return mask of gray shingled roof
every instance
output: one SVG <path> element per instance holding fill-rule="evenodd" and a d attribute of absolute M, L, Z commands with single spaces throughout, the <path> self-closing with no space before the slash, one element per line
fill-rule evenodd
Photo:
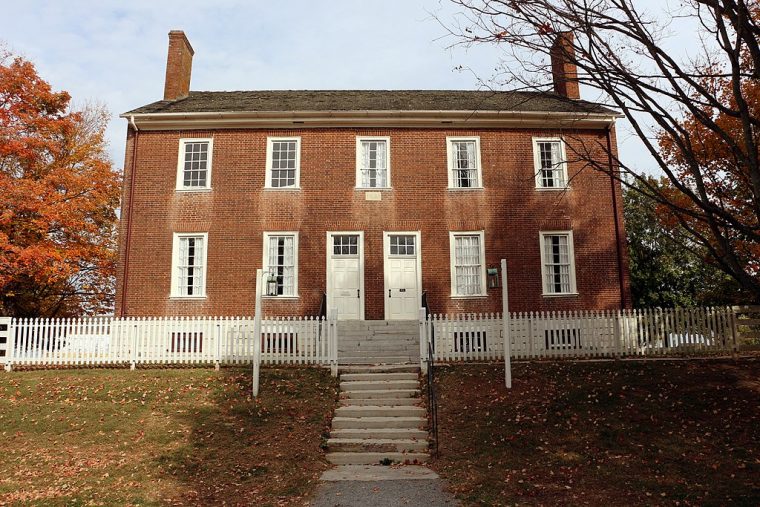
<path fill-rule="evenodd" d="M 580 100 L 571 100 L 555 94 L 532 92 L 484 91 L 428 90 L 284 90 L 280 91 L 235 91 L 223 92 L 191 91 L 188 97 L 174 101 L 158 101 L 138 108 L 124 114 L 215 112 L 296 111 L 364 111 L 368 110 L 383 111 L 393 110 L 404 111 L 506 111 L 616 114 L 613 110 L 598 104 Z"/>

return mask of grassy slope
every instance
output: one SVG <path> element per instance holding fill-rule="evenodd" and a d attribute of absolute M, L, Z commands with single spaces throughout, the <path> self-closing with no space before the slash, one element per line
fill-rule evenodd
<path fill-rule="evenodd" d="M 325 370 L 314 369 L 262 369 L 261 397 L 253 402 L 250 397 L 251 371 L 239 369 L 177 369 L 173 370 L 85 370 L 16 372 L 0 375 L 0 504 L 16 502 L 43 504 L 198 504 L 221 503 L 265 505 L 298 502 L 313 489 L 320 472 L 326 467 L 320 444 L 337 399 L 337 385 Z"/>
<path fill-rule="evenodd" d="M 476 365 L 439 368 L 439 419 L 441 456 L 434 466 L 466 504 L 621 505 L 661 504 L 678 505 L 760 505 L 760 360 L 727 361 L 588 363 L 539 363 L 514 365 L 514 389 L 508 392 L 503 386 L 503 365 Z"/>

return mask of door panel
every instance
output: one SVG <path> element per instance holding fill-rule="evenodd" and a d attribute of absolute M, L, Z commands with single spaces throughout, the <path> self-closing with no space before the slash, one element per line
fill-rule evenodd
<path fill-rule="evenodd" d="M 354 320 L 363 318 L 363 301 L 362 250 L 361 239 L 358 234 L 333 234 L 328 237 L 328 270 L 327 274 L 328 280 L 328 310 L 337 309 L 337 318 L 343 320 Z"/>
<path fill-rule="evenodd" d="M 420 299 L 420 291 L 418 285 L 418 259 L 419 251 L 416 235 L 402 234 L 389 234 L 385 242 L 386 284 L 385 290 L 386 310 L 386 317 L 391 320 L 410 320 L 418 318 Z"/>

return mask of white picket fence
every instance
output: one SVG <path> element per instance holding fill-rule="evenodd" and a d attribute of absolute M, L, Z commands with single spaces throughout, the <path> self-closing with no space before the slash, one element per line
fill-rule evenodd
<path fill-rule="evenodd" d="M 643 356 L 711 351 L 735 351 L 737 346 L 736 315 L 730 307 L 712 307 L 613 311 L 525 312 L 509 314 L 510 357 L 514 359 L 573 357 L 577 358 Z M 504 330 L 501 314 L 486 314 L 431 315 L 420 322 L 421 344 L 421 360 L 428 358 L 427 343 L 433 344 L 434 360 L 448 362 L 504 359 Z"/>
<path fill-rule="evenodd" d="M 5 340 L 0 339 L 0 364 L 4 363 L 7 370 L 14 365 L 52 366 L 57 365 L 75 366 L 128 364 L 132 366 L 168 364 L 251 364 L 255 354 L 254 317 L 158 317 L 126 318 L 94 317 L 77 319 L 4 319 Z M 335 321 L 316 317 L 269 317 L 261 319 L 260 349 L 260 362 L 266 364 L 309 364 L 328 365 L 337 362 L 337 338 Z"/>

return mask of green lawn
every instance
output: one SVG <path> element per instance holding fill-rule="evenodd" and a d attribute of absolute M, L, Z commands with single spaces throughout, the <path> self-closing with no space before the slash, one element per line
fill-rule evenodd
<path fill-rule="evenodd" d="M 548 505 L 760 505 L 760 359 L 739 361 L 719 360 L 582 363 L 522 363 L 513 365 L 514 390 L 505 390 L 503 365 L 442 366 L 438 369 L 440 457 L 433 465 L 465 505 L 539 504 Z"/>
<path fill-rule="evenodd" d="M 337 382 L 324 369 L 262 369 L 260 398 L 252 401 L 250 369 L 185 369 L 24 371 L 0 374 L 0 504 L 77 505 L 125 505 L 240 503 L 262 505 L 301 503 L 315 486 L 320 473 L 327 466 L 320 446 L 337 400 Z"/>

